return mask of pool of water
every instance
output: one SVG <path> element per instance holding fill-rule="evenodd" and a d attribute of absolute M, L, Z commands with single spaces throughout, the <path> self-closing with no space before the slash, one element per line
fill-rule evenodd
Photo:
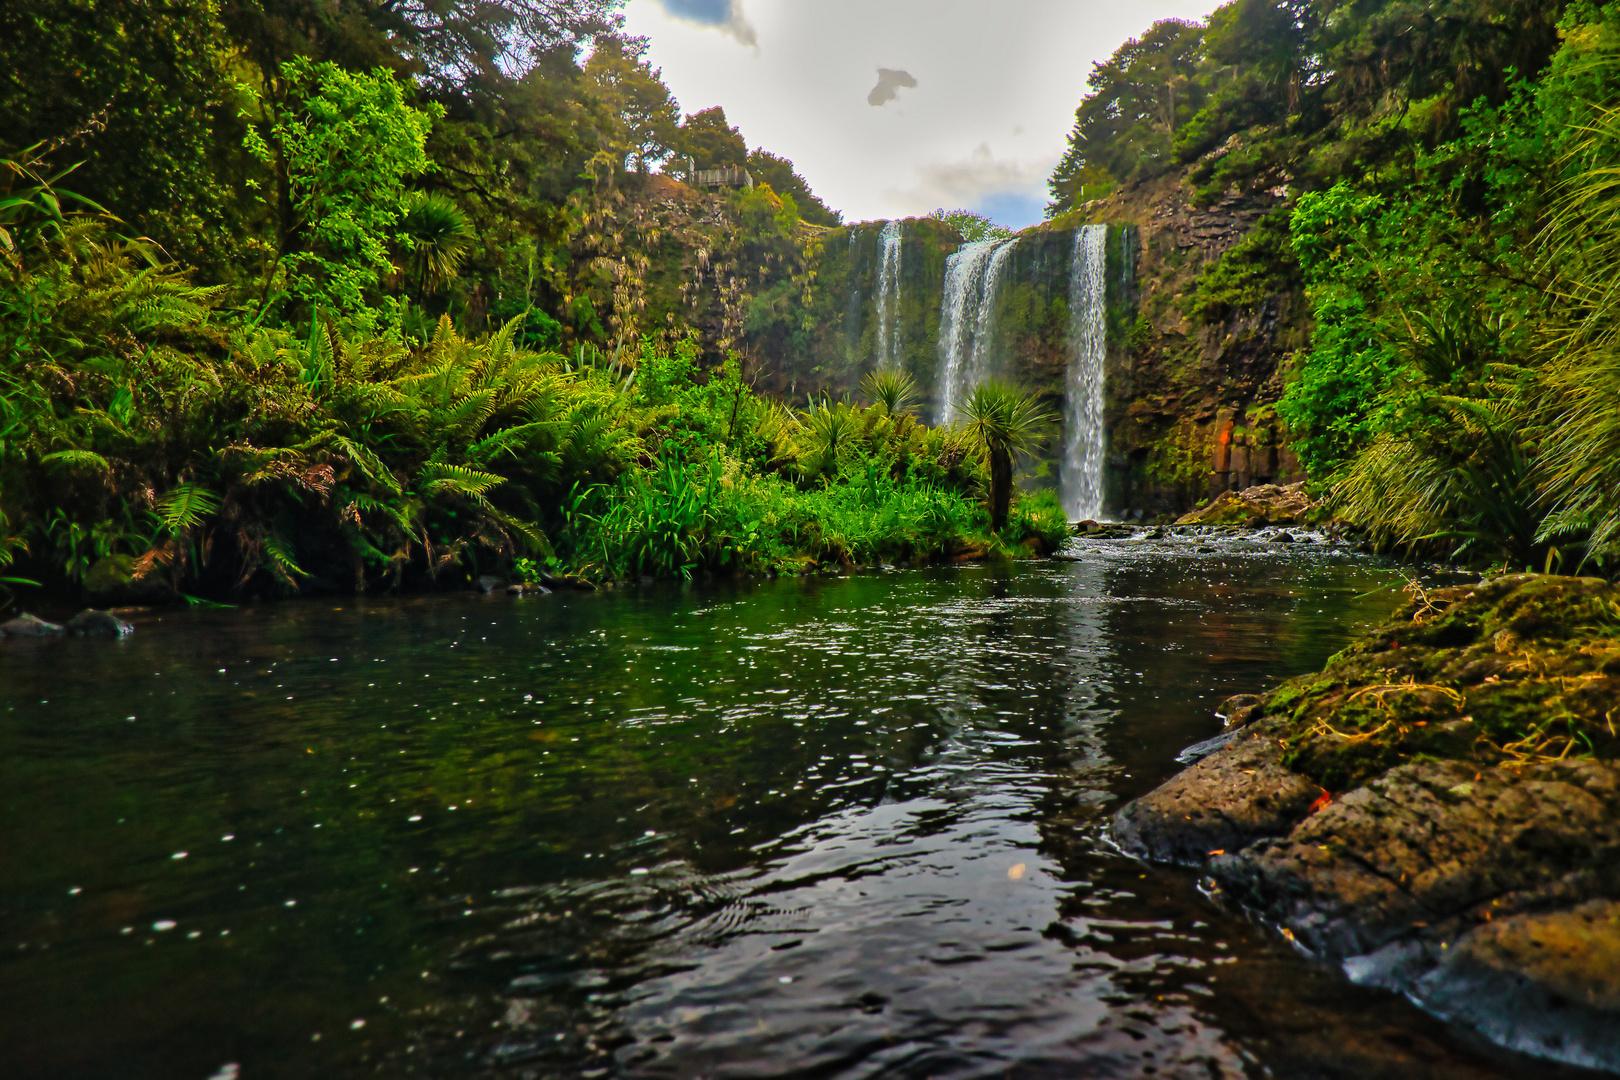
<path fill-rule="evenodd" d="M 1146 866 L 1109 852 L 1102 829 L 1117 806 L 1173 774 L 1178 750 L 1216 732 L 1215 703 L 1314 667 L 1395 604 L 1389 567 L 1320 547 L 1173 540 L 1075 543 L 1080 562 L 940 568 L 768 582 L 664 585 L 580 595 L 343 599 L 146 615 L 131 638 L 0 643 L 0 1074 L 11 1078 L 688 1077 L 1492 1077 L 1577 1075 L 1509 1056 L 1442 1028 L 1397 998 L 1355 989 L 1201 896 L 1192 873 Z"/>

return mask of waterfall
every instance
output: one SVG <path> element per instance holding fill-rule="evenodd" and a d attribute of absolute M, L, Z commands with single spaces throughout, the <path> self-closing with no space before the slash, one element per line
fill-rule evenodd
<path fill-rule="evenodd" d="M 1069 336 L 1070 355 L 1066 385 L 1065 454 L 1060 474 L 1063 504 L 1071 520 L 1099 519 L 1103 509 L 1103 462 L 1105 449 L 1104 398 L 1106 330 L 1106 226 L 1088 225 L 1075 231 L 1071 258 L 1069 296 L 1070 319 Z"/>
<path fill-rule="evenodd" d="M 880 233 L 881 260 L 876 301 L 878 324 L 876 363 L 877 369 L 891 369 L 901 367 L 902 353 L 900 341 L 900 303 L 903 227 L 902 221 L 887 222 Z"/>
<path fill-rule="evenodd" d="M 1018 239 L 981 241 L 965 244 L 947 259 L 938 338 L 937 424 L 955 423 L 957 406 L 965 401 L 972 388 L 990 375 L 996 360 L 997 302 L 1003 270 Z"/>

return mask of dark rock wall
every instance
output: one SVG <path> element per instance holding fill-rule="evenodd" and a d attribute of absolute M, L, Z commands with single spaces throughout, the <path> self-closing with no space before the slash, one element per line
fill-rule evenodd
<path fill-rule="evenodd" d="M 1111 490 L 1120 510 L 1142 509 L 1151 514 L 1177 513 L 1208 497 L 1265 483 L 1289 484 L 1305 477 L 1274 412 L 1291 352 L 1309 345 L 1309 318 L 1304 296 L 1297 286 L 1269 295 L 1259 304 L 1208 322 L 1194 314 L 1198 275 L 1244 238 L 1265 213 L 1284 203 L 1281 193 L 1228 198 L 1202 209 L 1193 203 L 1190 190 L 1177 180 L 1140 186 L 1087 206 L 1053 224 L 1067 226 L 1078 220 L 1127 222 L 1136 228 L 1131 326 L 1118 328 L 1111 318 L 1109 410 Z"/>

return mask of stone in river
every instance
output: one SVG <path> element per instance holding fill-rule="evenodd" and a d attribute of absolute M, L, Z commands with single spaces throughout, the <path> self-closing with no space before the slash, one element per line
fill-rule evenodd
<path fill-rule="evenodd" d="M 1613 724 L 1620 685 L 1620 590 L 1603 580 L 1513 574 L 1468 586 L 1417 591 L 1401 610 L 1330 659 L 1324 671 L 1294 679 L 1263 696 L 1230 697 L 1218 710 L 1228 732 L 1183 753 L 1202 759 L 1117 814 L 1112 837 L 1128 854 L 1200 868 L 1211 893 L 1268 921 L 1306 953 L 1342 968 L 1353 981 L 1397 992 L 1443 1019 L 1462 1024 L 1513 1050 L 1578 1066 L 1620 1072 L 1620 737 Z"/>
<path fill-rule="evenodd" d="M 493 575 L 483 575 L 475 579 L 474 585 L 477 590 L 486 594 L 504 589 L 506 585 L 505 580 Z"/>
<path fill-rule="evenodd" d="M 63 627 L 40 619 L 30 614 L 24 613 L 0 625 L 0 636 L 39 637 L 57 635 L 63 633 Z"/>
<path fill-rule="evenodd" d="M 133 633 L 134 627 L 111 612 L 87 608 L 80 612 L 67 622 L 65 629 L 68 633 L 87 636 L 100 635 L 120 637 Z"/>
<path fill-rule="evenodd" d="M 1202 865 L 1215 852 L 1241 849 L 1260 839 L 1287 834 L 1306 815 L 1323 790 L 1318 785 L 1284 767 L 1281 750 L 1274 738 L 1258 736 L 1242 739 L 1202 759 L 1148 795 L 1129 804 L 1116 816 L 1112 831 L 1115 842 L 1128 853 L 1156 861 L 1192 865 Z"/>

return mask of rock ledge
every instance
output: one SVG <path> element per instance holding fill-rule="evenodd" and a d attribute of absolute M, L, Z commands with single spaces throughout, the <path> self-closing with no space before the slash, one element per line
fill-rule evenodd
<path fill-rule="evenodd" d="M 1596 580 L 1519 575 L 1460 589 L 1417 592 L 1393 621 L 1334 657 L 1324 670 L 1222 710 L 1239 737 L 1119 812 L 1111 829 L 1120 848 L 1144 858 L 1201 867 L 1214 893 L 1274 924 L 1303 950 L 1342 968 L 1353 980 L 1402 992 L 1430 1011 L 1519 1051 L 1582 1066 L 1620 1072 L 1620 747 L 1620 590 Z"/>

